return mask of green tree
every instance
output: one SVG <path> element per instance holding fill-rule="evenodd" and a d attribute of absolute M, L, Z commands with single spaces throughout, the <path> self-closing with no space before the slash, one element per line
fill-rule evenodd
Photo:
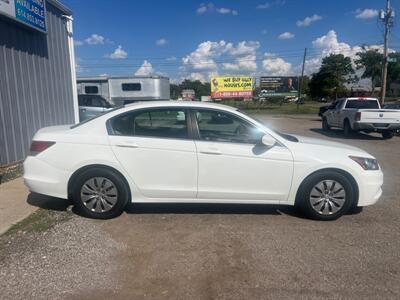
<path fill-rule="evenodd" d="M 202 83 L 202 82 L 198 80 L 194 81 L 187 79 L 184 80 L 184 81 L 177 85 L 178 84 L 171 84 L 170 87 L 170 91 L 171 97 L 172 99 L 176 99 L 179 97 L 181 97 L 181 93 L 183 89 L 193 89 L 195 92 L 196 98 L 200 98 L 202 96 L 206 96 L 210 95 L 211 91 L 211 87 L 209 82 Z"/>
<path fill-rule="evenodd" d="M 319 71 L 313 75 L 309 85 L 310 89 L 310 93 L 313 98 L 320 97 L 333 96 L 337 98 L 339 94 L 344 94 L 347 90 L 344 83 L 349 83 L 353 82 L 357 80 L 350 58 L 346 57 L 342 54 L 332 54 L 324 58 L 323 58 L 321 66 Z"/>
<path fill-rule="evenodd" d="M 372 95 L 374 92 L 376 86 L 380 86 L 381 84 L 382 65 L 383 59 L 383 55 L 376 50 L 366 50 L 364 46 L 362 51 L 357 53 L 358 59 L 355 60 L 356 67 L 359 71 L 359 69 L 365 69 L 361 77 L 362 78 L 367 78 L 371 79 L 371 83 Z"/>
<path fill-rule="evenodd" d="M 400 52 L 395 52 L 397 53 L 392 53 L 389 55 L 390 59 L 394 59 L 397 60 L 393 62 L 389 62 L 388 71 L 388 82 L 387 86 L 389 94 L 393 96 L 400 96 L 400 95 L 392 94 L 394 93 L 390 90 L 392 82 L 393 83 L 398 83 L 400 79 Z"/>

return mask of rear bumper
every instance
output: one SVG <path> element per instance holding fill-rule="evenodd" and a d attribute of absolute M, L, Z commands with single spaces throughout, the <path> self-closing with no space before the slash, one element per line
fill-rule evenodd
<path fill-rule="evenodd" d="M 359 189 L 359 195 L 358 206 L 366 206 L 375 204 L 378 201 L 382 194 L 383 174 L 381 170 L 376 171 L 364 171 L 358 181 Z"/>
<path fill-rule="evenodd" d="M 67 188 L 69 173 L 56 168 L 41 160 L 37 157 L 32 156 L 28 156 L 24 162 L 24 182 L 30 191 L 37 193 L 51 196 L 66 199 L 68 198 Z"/>
<path fill-rule="evenodd" d="M 384 131 L 392 131 L 399 130 L 400 128 L 400 123 L 378 124 L 380 123 L 363 123 L 357 122 L 353 124 L 353 130 L 357 130 L 361 131 L 365 130 L 366 131 L 375 131 L 379 132 Z"/>

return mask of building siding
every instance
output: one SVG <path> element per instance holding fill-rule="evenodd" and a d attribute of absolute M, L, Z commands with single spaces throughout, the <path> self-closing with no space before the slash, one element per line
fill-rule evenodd
<path fill-rule="evenodd" d="M 0 18 L 0 166 L 23 160 L 28 153 L 31 140 L 36 131 L 46 126 L 74 123 L 74 114 L 73 95 L 71 77 L 71 70 L 68 45 L 68 35 L 65 22 L 62 17 L 63 13 L 60 9 L 47 2 L 46 6 L 47 12 L 47 35 L 25 27 L 4 18 Z"/>

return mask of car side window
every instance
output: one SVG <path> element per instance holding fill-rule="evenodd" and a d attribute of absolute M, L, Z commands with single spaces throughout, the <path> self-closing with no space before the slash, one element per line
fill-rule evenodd
<path fill-rule="evenodd" d="M 183 139 L 188 138 L 188 133 L 186 113 L 184 110 L 178 109 L 155 109 L 153 110 L 149 110 L 125 114 L 116 117 L 111 120 L 111 125 L 114 135 L 131 136 L 153 137 L 162 138 L 170 138 Z"/>
<path fill-rule="evenodd" d="M 227 113 L 214 110 L 197 110 L 196 115 L 200 138 L 200 139 L 206 141 L 225 142 L 251 144 L 255 144 L 259 142 L 264 134 L 263 132 L 251 124 L 240 118 Z"/>

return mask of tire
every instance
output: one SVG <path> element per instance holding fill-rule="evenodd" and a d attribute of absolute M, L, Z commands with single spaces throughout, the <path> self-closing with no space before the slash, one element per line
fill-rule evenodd
<path fill-rule="evenodd" d="M 329 131 L 331 129 L 330 125 L 329 125 L 326 117 L 325 116 L 322 120 L 322 127 L 323 131 Z"/>
<path fill-rule="evenodd" d="M 104 168 L 92 168 L 81 173 L 75 182 L 72 195 L 75 206 L 82 215 L 90 218 L 99 219 L 110 219 L 118 216 L 122 213 L 128 202 L 130 195 L 129 188 L 124 178 L 118 172 Z"/>
<path fill-rule="evenodd" d="M 331 171 L 322 171 L 311 175 L 302 183 L 302 184 L 297 195 L 296 203 L 297 205 L 307 217 L 315 220 L 328 221 L 337 219 L 348 212 L 354 207 L 355 197 L 354 187 L 348 178 L 339 172 Z M 325 197 L 324 187 L 333 188 Z M 321 193 L 317 190 L 321 190 Z"/>
<path fill-rule="evenodd" d="M 394 134 L 394 132 L 392 131 L 383 131 L 382 134 L 383 139 L 389 139 L 393 138 Z"/>
<path fill-rule="evenodd" d="M 345 120 L 344 124 L 343 131 L 345 137 L 349 137 L 351 135 L 352 131 L 350 124 L 348 120 Z"/>

